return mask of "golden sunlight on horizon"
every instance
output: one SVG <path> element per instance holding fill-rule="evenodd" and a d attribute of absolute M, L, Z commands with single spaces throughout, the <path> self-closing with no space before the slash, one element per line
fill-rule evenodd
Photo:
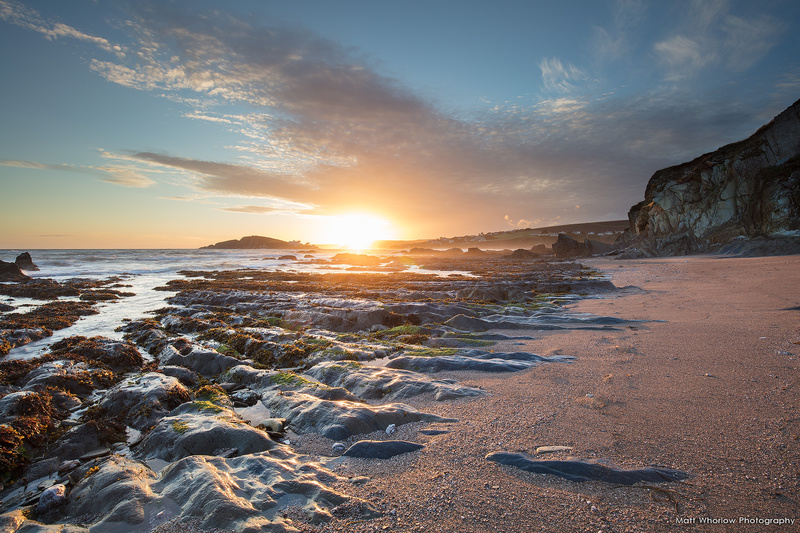
<path fill-rule="evenodd" d="M 371 248 L 374 241 L 392 239 L 396 236 L 393 226 L 389 221 L 376 216 L 357 213 L 328 216 L 325 222 L 325 227 L 321 229 L 317 242 L 329 245 L 339 245 L 354 250 L 363 250 Z"/>

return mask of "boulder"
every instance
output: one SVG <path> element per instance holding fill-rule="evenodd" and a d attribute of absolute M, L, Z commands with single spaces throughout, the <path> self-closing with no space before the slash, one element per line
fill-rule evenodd
<path fill-rule="evenodd" d="M 525 261 L 537 259 L 541 257 L 539 253 L 537 253 L 532 250 L 518 249 L 513 251 L 510 257 L 511 260 L 520 261 Z"/>
<path fill-rule="evenodd" d="M 24 274 L 18 265 L 0 260 L 0 281 L 11 281 L 15 282 L 28 280 L 31 278 Z"/>
<path fill-rule="evenodd" d="M 66 486 L 62 484 L 56 484 L 43 491 L 36 506 L 36 512 L 39 514 L 44 514 L 50 512 L 66 503 Z"/>
<path fill-rule="evenodd" d="M 21 270 L 30 271 L 39 271 L 38 266 L 33 263 L 31 256 L 29 252 L 24 252 L 15 258 L 15 263 Z"/>
<path fill-rule="evenodd" d="M 568 259 L 586 257 L 590 256 L 591 252 L 586 243 L 580 243 L 568 235 L 562 233 L 558 235 L 557 240 L 552 246 L 553 251 L 556 259 Z"/>

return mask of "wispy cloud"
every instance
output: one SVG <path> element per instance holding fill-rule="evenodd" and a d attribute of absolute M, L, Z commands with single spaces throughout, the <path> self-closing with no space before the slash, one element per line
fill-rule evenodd
<path fill-rule="evenodd" d="M 40 170 L 59 171 L 98 176 L 99 181 L 107 182 L 126 187 L 145 188 L 157 183 L 138 170 L 130 167 L 109 165 L 100 167 L 84 166 L 79 166 L 64 164 L 48 164 L 44 163 L 20 160 L 0 160 L 0 165 L 12 167 Z"/>
<path fill-rule="evenodd" d="M 5 166 L 21 168 L 25 168 L 43 170 L 55 170 L 73 172 L 84 172 L 81 168 L 66 164 L 50 164 L 21 160 L 0 160 L 0 165 Z"/>
<path fill-rule="evenodd" d="M 38 11 L 29 8 L 17 2 L 12 1 L 0 0 L 0 19 L 5 21 L 37 32 L 52 40 L 63 38 L 70 38 L 86 42 L 97 46 L 106 51 L 116 52 L 120 56 L 124 56 L 124 52 L 121 46 L 110 43 L 107 39 L 82 32 L 73 27 L 58 21 L 50 21 L 42 17 Z"/>
<path fill-rule="evenodd" d="M 243 206 L 223 207 L 219 207 L 220 210 L 239 213 L 264 215 L 262 214 L 270 214 L 283 211 L 279 208 L 267 206 L 241 205 Z"/>
<path fill-rule="evenodd" d="M 126 187 L 139 188 L 147 188 L 156 183 L 156 182 L 137 170 L 129 168 L 105 166 L 96 169 L 105 175 L 99 179 L 102 181 Z"/>
<path fill-rule="evenodd" d="M 763 14 L 748 19 L 730 14 L 731 6 L 726 0 L 694 0 L 690 5 L 682 26 L 682 30 L 654 44 L 654 52 L 666 68 L 665 79 L 675 81 L 696 76 L 710 67 L 720 65 L 731 71 L 739 72 L 749 69 L 769 51 L 777 43 L 778 37 L 786 30 L 787 25 L 774 17 Z"/>
<path fill-rule="evenodd" d="M 608 28 L 597 26 L 593 27 L 592 46 L 593 53 L 601 62 L 610 61 L 616 61 L 629 56 L 635 44 L 632 40 L 632 36 L 642 27 L 646 12 L 646 7 L 641 0 L 617 0 L 614 5 L 613 12 L 613 25 Z"/>
<path fill-rule="evenodd" d="M 573 91 L 578 83 L 586 81 L 589 77 L 585 71 L 571 64 L 564 64 L 557 58 L 545 58 L 539 64 L 542 75 L 544 88 L 548 91 L 560 93 L 567 93 Z"/>
<path fill-rule="evenodd" d="M 706 66 L 717 61 L 718 57 L 714 50 L 704 49 L 699 42 L 683 35 L 676 35 L 666 40 L 656 43 L 654 47 L 656 53 L 667 68 L 666 80 L 678 80 L 688 77 L 693 76 Z"/>

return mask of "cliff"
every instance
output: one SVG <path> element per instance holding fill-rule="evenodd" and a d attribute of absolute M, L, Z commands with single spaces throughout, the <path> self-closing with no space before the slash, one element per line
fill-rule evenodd
<path fill-rule="evenodd" d="M 298 241 L 287 241 L 261 236 L 247 236 L 237 240 L 231 240 L 219 242 L 215 244 L 202 247 L 202 249 L 296 249 L 301 247 L 308 248 L 317 248 L 309 244 L 303 244 Z"/>
<path fill-rule="evenodd" d="M 657 171 L 650 179 L 645 192 L 645 199 L 631 208 L 628 215 L 630 227 L 624 238 L 630 246 L 625 255 L 632 257 L 688 254 L 692 253 L 743 250 L 745 241 L 765 253 L 800 253 L 800 99 L 746 140 L 728 145 L 683 164 Z"/>

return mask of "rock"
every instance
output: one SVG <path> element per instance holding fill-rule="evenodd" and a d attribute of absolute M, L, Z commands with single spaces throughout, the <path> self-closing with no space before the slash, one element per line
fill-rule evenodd
<path fill-rule="evenodd" d="M 340 454 L 344 452 L 346 448 L 345 444 L 340 442 L 335 442 L 332 446 L 332 452 L 335 454 Z"/>
<path fill-rule="evenodd" d="M 80 466 L 80 460 L 68 460 L 62 462 L 59 466 L 57 471 L 59 475 L 63 476 Z"/>
<path fill-rule="evenodd" d="M 480 318 L 466 316 L 462 314 L 459 314 L 445 321 L 444 324 L 460 331 L 477 332 L 486 331 L 496 326 Z"/>
<path fill-rule="evenodd" d="M 387 404 L 372 406 L 360 402 L 323 400 L 306 393 L 291 391 L 280 393 L 274 392 L 266 392 L 262 401 L 272 414 L 285 418 L 290 422 L 293 430 L 299 434 L 316 433 L 334 440 L 344 440 L 354 435 L 370 433 L 376 431 L 384 431 L 389 424 L 401 424 L 417 421 L 448 421 L 438 416 L 421 412 L 402 404 Z"/>
<path fill-rule="evenodd" d="M 61 463 L 60 459 L 56 458 L 49 458 L 47 459 L 39 460 L 30 465 L 25 471 L 25 477 L 30 480 L 34 480 L 42 478 L 49 477 L 58 471 L 59 466 Z"/>
<path fill-rule="evenodd" d="M 331 262 L 336 263 L 343 263 L 358 266 L 378 266 L 386 261 L 379 257 L 362 254 L 339 253 L 331 258 Z"/>
<path fill-rule="evenodd" d="M 165 365 L 159 369 L 164 375 L 176 378 L 184 385 L 190 387 L 194 387 L 199 381 L 199 376 L 190 370 L 180 366 Z"/>
<path fill-rule="evenodd" d="M 141 431 L 149 428 L 175 408 L 191 399 L 191 394 L 180 382 L 177 378 L 154 372 L 128 378 L 116 384 L 108 391 L 100 402 L 100 406 L 110 413 L 124 421 L 129 426 Z"/>
<path fill-rule="evenodd" d="M 297 257 L 293 255 L 283 255 L 279 257 L 278 260 L 284 260 L 297 261 Z"/>
<path fill-rule="evenodd" d="M 103 448 L 98 448 L 82 455 L 79 459 L 81 462 L 85 462 L 102 457 L 109 455 L 111 452 L 110 448 L 106 447 L 101 447 Z"/>
<path fill-rule="evenodd" d="M 391 435 L 395 433 L 396 431 L 396 425 L 394 424 L 389 424 L 386 429 L 385 432 L 387 435 Z"/>
<path fill-rule="evenodd" d="M 260 421 L 258 425 L 262 427 L 269 432 L 279 434 L 285 432 L 285 428 L 287 424 L 287 420 L 282 418 L 267 418 Z"/>
<path fill-rule="evenodd" d="M 190 455 L 213 455 L 215 450 L 230 448 L 236 448 L 240 454 L 252 454 L 272 449 L 276 444 L 265 433 L 248 425 L 231 410 L 206 402 L 188 402 L 179 407 L 160 420 L 136 448 L 135 456 L 144 459 L 161 459 L 167 461 L 175 461 Z"/>
<path fill-rule="evenodd" d="M 30 279 L 30 277 L 24 274 L 19 267 L 19 266 L 14 263 L 9 263 L 4 261 L 0 261 L 0 281 L 13 281 L 11 282 L 25 281 Z"/>
<path fill-rule="evenodd" d="M 31 256 L 29 252 L 24 252 L 17 256 L 14 263 L 22 270 L 29 271 L 39 271 L 38 266 L 33 263 Z"/>
<path fill-rule="evenodd" d="M 78 362 L 71 360 L 62 360 L 58 359 L 43 363 L 28 373 L 19 383 L 20 388 L 31 390 L 42 390 L 49 386 L 54 386 L 68 391 L 80 397 L 85 398 L 95 389 L 104 388 L 110 384 L 114 377 L 111 371 L 104 369 L 97 369 L 84 362 Z"/>
<path fill-rule="evenodd" d="M 528 369 L 536 366 L 536 362 L 520 361 L 511 361 L 499 359 L 492 359 L 486 360 L 454 355 L 450 356 L 422 357 L 402 356 L 392 359 L 386 364 L 387 368 L 409 369 L 417 372 L 432 373 L 447 371 L 468 371 L 491 372 L 514 372 Z"/>
<path fill-rule="evenodd" d="M 516 261 L 525 261 L 537 259 L 541 258 L 540 254 L 535 252 L 531 250 L 522 249 L 518 249 L 513 251 L 509 258 Z"/>
<path fill-rule="evenodd" d="M 800 197 L 796 194 L 800 187 L 800 99 L 747 139 L 723 147 L 683 164 L 657 171 L 648 182 L 643 201 L 633 206 L 628 213 L 630 227 L 623 240 L 629 247 L 622 257 L 642 257 L 685 254 L 716 251 L 721 246 L 740 238 L 751 239 L 775 238 L 779 240 L 800 241 Z M 778 245 L 773 253 L 779 253 L 783 245 Z M 797 243 L 788 248 L 796 251 Z"/>
<path fill-rule="evenodd" d="M 157 355 L 158 359 L 163 365 L 174 366 L 182 366 L 203 376 L 214 376 L 242 363 L 239 359 L 219 353 L 214 350 L 203 348 L 196 346 L 188 354 L 182 355 L 173 345 L 166 345 Z"/>
<path fill-rule="evenodd" d="M 587 460 L 536 460 L 522 453 L 497 452 L 486 455 L 486 460 L 505 465 L 513 466 L 529 472 L 553 475 L 577 482 L 588 481 L 602 481 L 615 484 L 632 485 L 638 482 L 648 482 L 653 483 L 677 481 L 689 478 L 690 474 L 678 470 L 659 468 L 647 468 L 626 470 L 608 466 L 600 463 Z"/>
<path fill-rule="evenodd" d="M 40 514 L 45 514 L 66 503 L 66 487 L 62 484 L 56 484 L 43 491 L 36 507 L 36 512 Z"/>
<path fill-rule="evenodd" d="M 535 283 L 535 291 L 542 293 L 557 293 L 588 294 L 617 291 L 618 289 L 610 280 L 590 279 L 583 280 L 547 281 L 542 281 Z"/>
<path fill-rule="evenodd" d="M 279 510 L 290 504 L 301 508 L 308 521 L 316 524 L 330 519 L 338 506 L 346 505 L 359 511 L 350 518 L 358 520 L 375 516 L 375 511 L 367 502 L 341 494 L 331 488 L 332 484 L 344 480 L 312 461 L 298 468 L 298 457 L 284 447 L 277 447 L 269 452 L 227 458 L 204 455 L 188 456 L 162 469 L 158 475 L 142 463 L 122 456 L 113 456 L 101 463 L 96 471 L 77 471 L 82 477 L 72 490 L 63 515 L 70 517 L 81 517 L 93 531 L 149 531 L 171 516 L 177 525 L 194 527 L 179 530 L 210 531 L 267 531 L 282 533 L 297 531 L 288 517 Z"/>
<path fill-rule="evenodd" d="M 22 509 L 17 509 L 13 511 L 0 514 L 0 531 L 17 532 L 22 524 L 28 520 Z"/>
<path fill-rule="evenodd" d="M 557 240 L 552 246 L 553 251 L 556 259 L 569 259 L 587 257 L 591 255 L 589 247 L 584 243 L 580 243 L 568 235 L 562 233 L 558 235 Z"/>
<path fill-rule="evenodd" d="M 50 349 L 52 354 L 59 355 L 74 353 L 92 360 L 100 361 L 116 371 L 127 371 L 138 370 L 145 362 L 137 347 L 128 342 L 119 341 L 99 336 L 88 338 L 81 336 L 72 336 L 59 341 L 53 344 Z"/>
<path fill-rule="evenodd" d="M 482 390 L 428 377 L 415 372 L 390 368 L 364 365 L 354 362 L 322 362 L 306 371 L 306 374 L 325 384 L 335 387 L 342 387 L 353 393 L 357 397 L 364 400 L 399 400 L 425 394 L 433 394 L 437 401 L 466 397 L 475 397 L 483 394 Z"/>
<path fill-rule="evenodd" d="M 620 247 L 615 244 L 606 243 L 599 241 L 588 239 L 584 241 L 589 251 L 590 255 L 596 256 L 599 255 L 607 255 L 616 250 Z"/>
<path fill-rule="evenodd" d="M 234 403 L 234 405 L 239 404 L 242 406 L 248 407 L 256 404 L 262 395 L 256 392 L 249 389 L 242 389 L 234 392 L 230 394 L 230 398 Z"/>
<path fill-rule="evenodd" d="M 567 446 L 560 446 L 556 445 L 554 446 L 540 446 L 536 448 L 535 453 L 538 454 L 552 453 L 557 452 L 566 451 L 568 452 L 573 450 L 573 447 Z"/>
<path fill-rule="evenodd" d="M 508 300 L 508 291 L 503 287 L 498 286 L 480 286 L 470 287 L 460 290 L 457 294 L 458 299 L 464 299 L 491 302 L 498 302 Z"/>
<path fill-rule="evenodd" d="M 717 253 L 734 257 L 756 257 L 800 254 L 800 238 L 779 237 L 766 237 L 738 238 L 720 247 Z"/>
<path fill-rule="evenodd" d="M 546 245 L 544 244 L 538 244 L 531 247 L 530 251 L 536 254 L 541 255 L 552 255 L 552 249 L 548 249 Z"/>
<path fill-rule="evenodd" d="M 344 456 L 351 457 L 365 458 L 388 459 L 394 456 L 419 450 L 423 448 L 423 445 L 406 441 L 396 440 L 382 441 L 362 440 L 355 443 L 343 453 Z"/>
<path fill-rule="evenodd" d="M 0 424 L 5 424 L 16 418 L 19 414 L 18 406 L 21 401 L 28 397 L 37 395 L 35 392 L 28 390 L 23 390 L 8 394 L 0 398 Z"/>
<path fill-rule="evenodd" d="M 0 302 L 0 312 L 7 312 L 12 311 L 16 309 L 16 307 Z"/>
<path fill-rule="evenodd" d="M 83 456 L 105 447 L 105 443 L 97 428 L 89 424 L 81 424 L 70 428 L 57 442 L 55 446 L 51 449 L 47 455 L 48 458 L 57 458 L 62 461 L 77 460 Z"/>

